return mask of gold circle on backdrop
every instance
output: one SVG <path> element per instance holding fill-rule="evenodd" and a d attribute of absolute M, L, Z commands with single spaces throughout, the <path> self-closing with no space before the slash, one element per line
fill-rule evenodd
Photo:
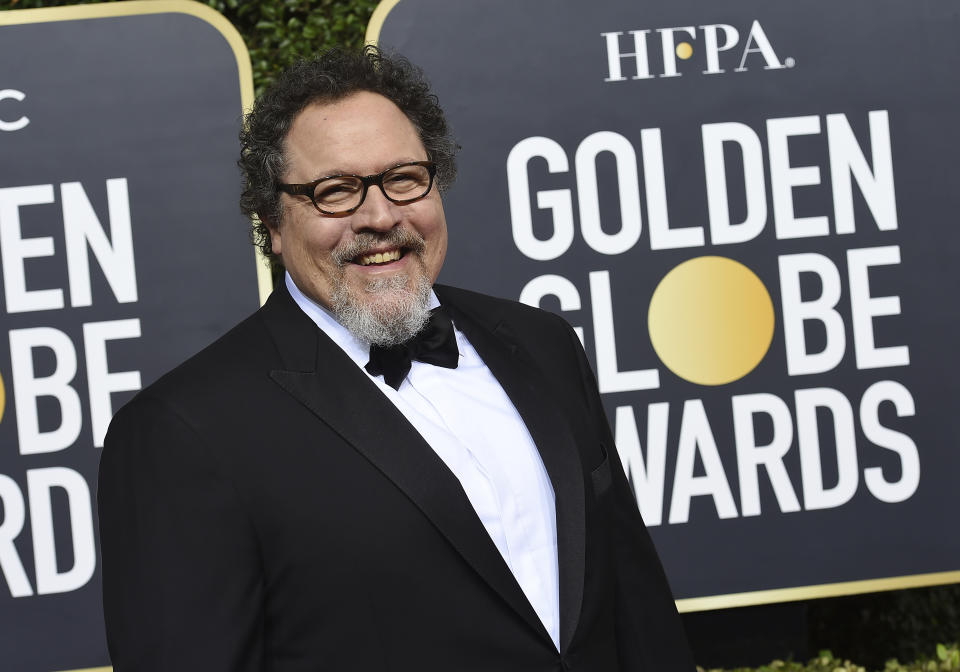
<path fill-rule="evenodd" d="M 676 54 L 680 59 L 685 60 L 689 59 L 693 53 L 693 48 L 689 43 L 685 42 L 681 42 L 676 46 L 675 51 Z"/>
<path fill-rule="evenodd" d="M 723 385 L 742 378 L 756 367 L 766 354 L 772 341 L 775 321 L 773 305 L 768 291 L 756 274 L 741 263 L 725 257 L 704 256 L 688 260 L 675 267 L 662 279 L 652 295 L 648 316 L 648 327 L 652 345 L 664 365 L 682 379 L 702 385 Z"/>

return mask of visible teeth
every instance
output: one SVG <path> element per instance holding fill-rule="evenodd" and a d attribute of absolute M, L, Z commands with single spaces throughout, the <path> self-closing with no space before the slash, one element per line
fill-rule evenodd
<path fill-rule="evenodd" d="M 364 266 L 372 264 L 378 264 L 387 263 L 398 260 L 400 258 L 401 254 L 400 250 L 394 250 L 384 253 L 377 253 L 364 256 L 360 258 L 359 263 Z"/>

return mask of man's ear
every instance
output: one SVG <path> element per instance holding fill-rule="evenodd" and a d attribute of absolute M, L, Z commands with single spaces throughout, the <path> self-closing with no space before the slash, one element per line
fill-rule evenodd
<path fill-rule="evenodd" d="M 278 255 L 282 255 L 282 238 L 279 226 L 271 219 L 261 218 L 261 222 L 265 225 L 271 238 L 271 248 L 274 254 Z"/>

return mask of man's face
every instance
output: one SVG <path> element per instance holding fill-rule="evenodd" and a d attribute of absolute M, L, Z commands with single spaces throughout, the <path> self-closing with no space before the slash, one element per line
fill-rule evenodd
<path fill-rule="evenodd" d="M 398 297 L 434 283 L 445 257 L 447 242 L 445 217 L 438 189 L 435 185 L 424 199 L 405 205 L 397 205 L 386 199 L 379 187 L 371 186 L 361 207 L 346 217 L 333 217 L 320 214 L 308 198 L 283 194 L 284 215 L 279 223 L 271 227 L 272 246 L 299 289 L 316 302 L 337 312 L 333 304 L 346 302 L 351 309 L 362 308 L 389 316 L 394 304 L 403 304 Z M 427 154 L 413 125 L 396 105 L 379 94 L 361 91 L 330 104 L 313 103 L 296 116 L 284 142 L 288 166 L 285 183 L 306 183 L 335 174 L 372 175 L 401 163 L 426 160 Z M 400 258 L 380 263 L 371 263 L 371 253 Z"/>

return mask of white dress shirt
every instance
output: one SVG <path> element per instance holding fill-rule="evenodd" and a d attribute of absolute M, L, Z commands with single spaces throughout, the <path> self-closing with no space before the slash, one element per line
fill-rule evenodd
<path fill-rule="evenodd" d="M 454 327 L 460 357 L 457 369 L 448 369 L 416 361 L 397 391 L 385 383 L 382 376 L 370 377 L 383 394 L 395 405 L 457 477 L 477 515 L 557 647 L 559 648 L 559 599 L 555 494 L 537 449 L 525 425 L 508 396 L 463 333 Z M 303 311 L 356 363 L 364 375 L 370 376 L 363 367 L 369 360 L 369 347 L 340 325 L 326 309 L 306 297 L 286 274 L 285 281 L 290 294 Z M 441 305 L 434 294 L 431 307 Z"/>

